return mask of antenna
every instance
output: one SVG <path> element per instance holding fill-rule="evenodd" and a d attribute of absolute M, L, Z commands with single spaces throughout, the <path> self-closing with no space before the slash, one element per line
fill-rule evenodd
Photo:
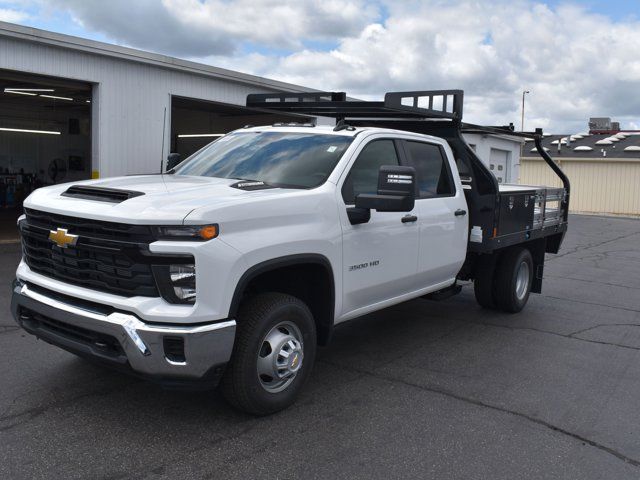
<path fill-rule="evenodd" d="M 165 129 L 166 131 L 166 105 L 164 108 L 163 119 L 162 140 L 161 153 L 160 174 L 164 173 L 163 172 L 164 154 Z"/>

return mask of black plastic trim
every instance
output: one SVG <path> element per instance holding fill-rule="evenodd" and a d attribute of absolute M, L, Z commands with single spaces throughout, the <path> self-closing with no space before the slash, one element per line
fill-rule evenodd
<path fill-rule="evenodd" d="M 325 268 L 329 276 L 330 282 L 330 300 L 329 317 L 319 324 L 319 343 L 326 344 L 330 338 L 334 323 L 335 301 L 336 294 L 335 289 L 335 279 L 330 261 L 322 254 L 295 254 L 272 259 L 262 262 L 251 267 L 242 275 L 236 286 L 229 309 L 228 318 L 236 318 L 241 301 L 245 291 L 251 280 L 262 274 L 275 270 L 279 268 L 297 265 L 312 264 L 320 265 Z"/>
<path fill-rule="evenodd" d="M 371 217 L 371 213 L 370 209 L 366 208 L 351 207 L 347 207 L 346 211 L 349 220 L 352 225 L 367 223 L 369 222 Z"/>

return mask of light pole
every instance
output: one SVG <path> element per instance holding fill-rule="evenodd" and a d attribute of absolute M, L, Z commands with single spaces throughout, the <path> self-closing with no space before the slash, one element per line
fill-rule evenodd
<path fill-rule="evenodd" d="M 524 125 L 525 105 L 525 98 L 526 94 L 528 94 L 531 92 L 528 90 L 523 90 L 522 95 L 522 99 L 521 122 L 521 132 L 524 132 Z M 524 146 L 525 142 L 523 137 L 521 139 L 520 159 L 518 160 L 518 164 L 520 164 L 521 163 L 524 152 Z M 519 169 L 518 170 L 518 183 L 520 182 L 520 178 Z"/>
<path fill-rule="evenodd" d="M 522 101 L 521 120 L 521 132 L 524 132 L 524 124 L 525 106 L 525 95 L 530 93 L 530 91 L 526 90 L 525 89 L 522 93 Z"/>

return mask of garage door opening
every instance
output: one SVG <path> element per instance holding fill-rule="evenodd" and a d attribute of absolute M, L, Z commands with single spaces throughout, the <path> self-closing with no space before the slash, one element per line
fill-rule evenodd
<path fill-rule="evenodd" d="M 226 104 L 173 96 L 171 112 L 171 152 L 180 154 L 181 158 L 184 159 L 224 134 L 247 125 L 269 125 L 279 122 L 307 122 L 312 120 L 308 117 L 267 113 L 260 110 Z"/>
<path fill-rule="evenodd" d="M 22 212 L 22 202 L 35 188 L 64 182 L 91 178 L 91 84 L 0 70 L 0 241 L 9 241 L 17 239 L 16 219 Z"/>
<path fill-rule="evenodd" d="M 509 168 L 511 152 L 504 150 L 494 148 L 490 148 L 489 168 L 496 178 L 499 183 L 508 183 L 509 179 Z"/>

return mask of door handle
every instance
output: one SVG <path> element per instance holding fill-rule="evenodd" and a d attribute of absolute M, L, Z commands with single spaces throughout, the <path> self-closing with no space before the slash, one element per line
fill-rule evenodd
<path fill-rule="evenodd" d="M 407 223 L 416 222 L 418 218 L 417 216 L 413 215 L 406 215 L 401 218 L 402 223 Z"/>
<path fill-rule="evenodd" d="M 457 216 L 462 216 L 466 215 L 466 211 L 467 210 L 459 209 L 455 211 L 454 215 Z"/>

